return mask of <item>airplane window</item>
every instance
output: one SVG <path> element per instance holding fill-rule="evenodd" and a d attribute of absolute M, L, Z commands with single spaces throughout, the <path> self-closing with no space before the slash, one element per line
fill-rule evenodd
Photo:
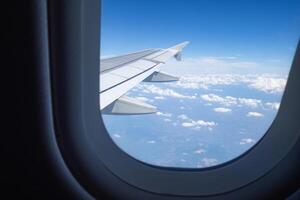
<path fill-rule="evenodd" d="M 300 1 L 294 1 L 180 1 L 166 0 L 143 1 L 103 0 L 102 5 L 101 49 L 100 62 L 100 109 L 107 131 L 115 143 L 126 153 L 139 160 L 149 164 L 166 167 L 193 168 L 203 168 L 218 165 L 240 156 L 252 147 L 264 136 L 277 114 L 285 87 L 300 31 Z"/>

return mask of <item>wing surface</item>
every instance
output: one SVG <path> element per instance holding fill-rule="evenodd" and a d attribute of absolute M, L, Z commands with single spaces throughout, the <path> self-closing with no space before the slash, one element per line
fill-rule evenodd
<path fill-rule="evenodd" d="M 100 109 L 102 110 L 110 105 L 111 112 L 106 112 L 106 114 L 127 114 L 140 114 L 139 110 L 145 115 L 147 109 L 151 107 L 149 113 L 153 113 L 153 106 L 149 105 L 144 102 L 138 102 L 138 100 L 133 100 L 123 95 L 142 81 L 154 82 L 175 81 L 179 78 L 163 73 L 159 72 L 161 65 L 174 56 L 177 60 L 181 60 L 181 50 L 189 43 L 187 42 L 182 43 L 167 49 L 150 49 L 116 57 L 103 59 L 100 60 Z M 127 104 L 131 108 L 120 108 L 120 105 L 126 106 Z M 112 109 L 113 105 L 118 105 L 118 109 Z M 134 110 L 134 112 L 129 112 L 129 110 Z M 137 107 L 133 108 L 136 103 Z"/>

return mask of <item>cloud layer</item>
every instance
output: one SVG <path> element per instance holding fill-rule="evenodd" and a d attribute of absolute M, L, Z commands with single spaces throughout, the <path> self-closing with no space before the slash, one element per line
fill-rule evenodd
<path fill-rule="evenodd" d="M 262 101 L 257 99 L 245 98 L 239 98 L 230 96 L 226 96 L 224 97 L 211 93 L 209 94 L 205 94 L 201 95 L 202 100 L 212 103 L 218 103 L 225 106 L 231 106 L 235 105 L 240 106 L 247 106 L 252 108 L 256 108 L 263 103 L 262 102 Z"/>
<path fill-rule="evenodd" d="M 174 90 L 167 88 L 168 89 L 163 89 L 159 87 L 152 84 L 151 85 L 143 84 L 139 86 L 141 90 L 145 93 L 149 93 L 159 95 L 161 96 L 155 99 L 163 99 L 165 95 L 166 96 L 175 98 L 188 99 L 195 99 L 196 97 L 194 96 L 184 95 L 174 91 Z"/>
<path fill-rule="evenodd" d="M 246 85 L 247 87 L 255 89 L 266 93 L 277 94 L 283 92 L 286 84 L 286 78 L 279 77 L 276 75 L 269 74 L 255 75 L 249 75 L 227 74 L 204 74 L 200 75 L 190 75 L 182 77 L 176 84 L 171 84 L 171 86 L 176 87 L 190 89 L 208 89 L 213 86 L 240 85 L 238 84 Z"/>
<path fill-rule="evenodd" d="M 123 125 L 118 127 L 126 127 L 128 131 L 140 130 L 145 122 L 144 136 L 137 135 L 124 134 L 121 132 L 114 132 L 119 134 L 112 134 L 112 137 L 121 144 L 125 144 L 131 147 L 135 143 L 139 149 L 141 145 L 153 150 L 150 157 L 157 153 L 156 162 L 154 163 L 173 167 L 174 163 L 180 163 L 179 166 L 198 167 L 206 167 L 213 166 L 231 159 L 230 154 L 236 156 L 235 152 L 239 151 L 242 152 L 256 143 L 265 132 L 263 126 L 269 127 L 269 118 L 274 116 L 280 105 L 280 98 L 286 83 L 286 79 L 278 76 L 265 74 L 259 75 L 212 74 L 207 74 L 203 75 L 194 75 L 184 76 L 177 82 L 159 84 L 153 83 L 141 83 L 131 91 L 131 95 L 138 99 L 156 105 L 159 111 L 152 115 L 130 116 L 128 122 L 124 120 L 124 116 L 113 120 L 120 120 Z M 221 60 L 215 60 L 212 58 L 201 61 L 215 65 L 219 65 Z M 233 66 L 236 58 L 226 58 Z M 216 152 L 221 152 L 223 156 L 217 157 Z M 231 123 L 237 119 L 241 123 Z M 138 121 L 144 119 L 144 121 Z M 228 148 L 234 148 L 234 150 Z"/>

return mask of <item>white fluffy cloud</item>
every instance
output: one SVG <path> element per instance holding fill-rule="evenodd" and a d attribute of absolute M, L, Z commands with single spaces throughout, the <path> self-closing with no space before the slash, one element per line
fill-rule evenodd
<path fill-rule="evenodd" d="M 255 143 L 255 140 L 251 138 L 246 138 L 242 139 L 239 143 L 241 145 L 250 144 Z"/>
<path fill-rule="evenodd" d="M 262 117 L 265 116 L 261 113 L 257 112 L 248 112 L 247 117 Z"/>
<path fill-rule="evenodd" d="M 244 98 L 240 98 L 229 96 L 227 96 L 223 97 L 215 94 L 209 93 L 211 94 L 205 94 L 201 95 L 202 100 L 213 103 L 218 103 L 225 106 L 231 106 L 236 105 L 241 106 L 243 105 L 248 106 L 252 108 L 255 108 L 262 104 L 261 100 L 256 99 Z"/>
<path fill-rule="evenodd" d="M 196 125 L 194 123 L 190 122 L 183 122 L 182 125 L 184 127 L 193 127 Z"/>
<path fill-rule="evenodd" d="M 220 108 L 214 108 L 214 111 L 216 112 L 225 113 L 233 111 L 232 110 L 228 108 L 218 107 Z"/>
<path fill-rule="evenodd" d="M 202 154 L 206 152 L 205 149 L 197 149 L 197 150 L 193 152 L 196 154 Z"/>
<path fill-rule="evenodd" d="M 182 125 L 184 127 L 199 127 L 197 128 L 204 127 L 209 127 L 216 126 L 216 123 L 212 121 L 205 121 L 201 120 L 193 121 L 193 120 L 190 122 L 183 122 Z"/>
<path fill-rule="evenodd" d="M 172 117 L 172 114 L 170 113 L 156 112 L 156 115 L 164 117 Z"/>
<path fill-rule="evenodd" d="M 215 94 L 209 93 L 211 94 L 205 94 L 201 95 L 201 98 L 205 101 L 216 103 L 218 103 L 223 104 L 228 106 L 232 104 L 236 104 L 236 99 L 228 98 L 229 97 L 225 98 L 227 97 L 224 98 Z"/>
<path fill-rule="evenodd" d="M 208 167 L 213 166 L 218 164 L 218 163 L 217 159 L 211 158 L 203 158 L 201 161 L 201 165 L 200 163 L 199 167 Z"/>
<path fill-rule="evenodd" d="M 154 98 L 158 100 L 164 100 L 166 98 L 162 96 L 155 96 Z"/>
<path fill-rule="evenodd" d="M 118 134 L 114 134 L 112 135 L 116 138 L 120 138 L 122 137 Z"/>
<path fill-rule="evenodd" d="M 173 90 L 168 88 L 169 89 L 163 89 L 159 87 L 152 85 L 142 84 L 142 85 L 138 87 L 140 87 L 144 93 L 149 93 L 158 95 L 163 96 L 167 96 L 175 98 L 188 99 L 194 99 L 197 97 L 195 96 L 184 95 L 179 93 L 178 93 Z"/>
<path fill-rule="evenodd" d="M 221 75 L 213 74 L 205 74 L 201 75 L 190 75 L 181 77 L 179 81 L 172 85 L 175 87 L 185 88 L 192 89 L 198 89 L 202 88 L 203 89 L 207 89 L 211 86 L 218 85 L 228 85 L 235 84 L 237 81 L 237 76 L 226 74 Z"/>
<path fill-rule="evenodd" d="M 209 127 L 216 126 L 216 123 L 212 121 L 208 121 L 198 120 L 198 122 L 197 120 L 195 124 L 201 126 L 208 126 Z"/>
<path fill-rule="evenodd" d="M 178 118 L 183 120 L 187 120 L 190 119 L 186 116 L 188 115 L 182 114 L 178 116 Z"/>
<path fill-rule="evenodd" d="M 248 106 L 252 108 L 255 108 L 262 104 L 261 100 L 248 98 L 249 99 L 245 98 L 238 98 L 239 104 Z"/>
<path fill-rule="evenodd" d="M 216 122 L 210 121 L 198 120 L 194 120 L 190 118 L 187 115 L 183 114 L 182 114 L 177 117 L 177 118 L 182 120 L 181 126 L 182 125 L 184 127 L 192 128 L 197 129 L 201 129 L 199 128 L 204 127 L 208 128 L 208 130 L 212 130 L 212 127 L 216 126 L 217 124 Z"/>
<path fill-rule="evenodd" d="M 171 86 L 175 87 L 193 89 L 208 89 L 212 86 L 225 85 L 234 85 L 243 84 L 249 87 L 268 93 L 282 93 L 285 87 L 286 83 L 286 78 L 280 77 L 276 75 L 269 74 L 255 75 L 247 74 L 249 75 L 227 74 L 205 74 L 201 75 L 190 75 L 182 77 L 178 82 L 170 84 Z"/>
<path fill-rule="evenodd" d="M 286 79 L 280 78 L 270 77 L 266 76 L 257 77 L 257 78 L 249 84 L 249 87 L 257 89 L 267 93 L 279 93 L 283 92 L 286 84 Z"/>
<path fill-rule="evenodd" d="M 280 106 L 280 103 L 278 102 L 269 102 L 265 103 L 266 106 L 271 109 L 278 110 Z"/>

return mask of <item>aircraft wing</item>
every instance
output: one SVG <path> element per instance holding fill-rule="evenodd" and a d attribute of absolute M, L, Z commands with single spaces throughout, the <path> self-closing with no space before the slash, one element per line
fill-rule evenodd
<path fill-rule="evenodd" d="M 136 114 L 146 114 L 156 112 L 156 107 L 153 106 L 141 101 L 123 95 L 142 81 L 153 82 L 160 82 L 175 81 L 179 78 L 160 72 L 159 73 L 160 66 L 172 57 L 174 57 L 180 61 L 181 59 L 181 50 L 190 42 L 185 42 L 166 49 L 150 49 L 125 55 L 100 60 L 100 109 L 103 114 L 117 114 L 121 115 Z"/>

